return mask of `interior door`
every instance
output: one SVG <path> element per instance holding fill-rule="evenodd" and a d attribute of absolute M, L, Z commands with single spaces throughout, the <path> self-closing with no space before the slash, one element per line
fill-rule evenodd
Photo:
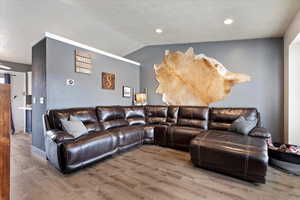
<path fill-rule="evenodd" d="M 16 132 L 25 130 L 25 110 L 21 108 L 25 108 L 26 98 L 26 90 L 25 73 L 19 72 L 13 72 L 11 78 L 11 95 L 12 109 L 12 113 L 13 121 L 15 129 Z"/>

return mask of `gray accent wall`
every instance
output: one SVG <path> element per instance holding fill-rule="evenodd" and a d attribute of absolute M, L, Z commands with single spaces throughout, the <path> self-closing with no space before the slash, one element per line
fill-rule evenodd
<path fill-rule="evenodd" d="M 32 47 L 32 97 L 36 99 L 36 103 L 32 104 L 32 146 L 42 150 L 45 150 L 44 139 L 42 115 L 46 113 L 46 104 L 40 104 L 39 101 L 40 98 L 46 98 L 46 44 L 46 40 L 45 38 Z"/>
<path fill-rule="evenodd" d="M 76 49 L 80 50 L 80 48 L 52 39 L 47 38 L 47 67 L 46 71 L 47 89 L 47 109 L 52 109 L 74 107 L 81 107 L 101 105 L 131 105 L 131 98 L 122 98 L 122 86 L 128 86 L 139 91 L 140 85 L 139 77 L 140 73 L 140 67 L 132 64 L 99 54 L 92 52 L 92 72 L 90 75 L 75 72 L 75 60 L 74 53 Z M 102 89 L 101 84 L 101 72 L 107 72 L 116 74 L 115 90 L 110 90 Z M 75 86 L 66 86 L 66 79 L 75 79 Z M 88 50 L 81 50 L 85 52 Z"/>
<path fill-rule="evenodd" d="M 272 134 L 274 141 L 281 141 L 283 134 L 283 38 L 268 38 L 266 39 L 240 40 L 234 41 L 212 42 L 200 43 L 147 46 L 126 56 L 128 58 L 141 63 L 140 78 L 140 85 L 141 89 L 148 88 L 148 100 L 149 104 L 163 104 L 161 95 L 155 93 L 158 82 L 156 81 L 153 66 L 155 64 L 160 64 L 164 55 L 164 50 L 177 51 L 186 51 L 189 47 L 193 47 L 196 54 L 202 53 L 210 57 L 216 58 L 219 61 L 230 71 L 238 73 L 245 73 L 251 76 L 253 81 L 236 85 L 232 90 L 229 96 L 222 101 L 212 104 L 209 106 L 224 107 L 256 107 L 261 112 L 262 122 L 263 126 L 267 128 Z"/>
<path fill-rule="evenodd" d="M 32 97 L 36 99 L 36 103 L 33 104 L 33 114 L 32 151 L 35 152 L 38 150 L 44 151 L 45 149 L 42 122 L 42 116 L 47 110 L 52 109 L 79 107 L 90 107 L 98 105 L 131 105 L 131 98 L 122 98 L 122 86 L 128 86 L 134 88 L 139 92 L 140 84 L 139 80 L 140 72 L 140 67 L 132 64 L 99 54 L 92 52 L 92 61 L 93 69 L 90 75 L 75 72 L 75 58 L 74 54 L 76 50 L 88 51 L 56 40 L 46 38 L 37 43 L 32 49 L 33 93 Z M 101 72 L 108 72 L 116 74 L 116 79 L 115 90 L 106 90 L 101 88 Z M 66 86 L 66 79 L 75 79 L 75 86 Z M 44 103 L 40 104 L 40 97 L 44 98 Z"/>

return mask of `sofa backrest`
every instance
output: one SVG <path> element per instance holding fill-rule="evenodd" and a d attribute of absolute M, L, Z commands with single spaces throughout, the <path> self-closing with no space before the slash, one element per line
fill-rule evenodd
<path fill-rule="evenodd" d="M 233 121 L 242 115 L 258 120 L 257 126 L 260 126 L 260 116 L 256 108 L 213 108 L 194 106 L 118 106 L 98 106 L 94 108 L 89 107 L 85 108 L 57 109 L 48 111 L 48 116 L 50 128 L 55 129 L 63 130 L 60 120 L 63 119 L 68 120 L 71 115 L 76 117 L 83 122 L 89 131 L 97 131 L 120 127 L 124 126 L 135 125 L 153 124 L 166 123 L 181 126 L 195 127 L 203 129 L 224 130 L 228 130 Z"/>
<path fill-rule="evenodd" d="M 167 121 L 167 117 L 168 107 L 166 106 L 145 106 L 146 118 L 146 122 L 149 124 L 157 124 L 162 123 Z"/>
<path fill-rule="evenodd" d="M 124 111 L 125 115 L 125 119 L 126 119 L 129 125 L 142 125 L 146 124 L 145 117 L 145 112 L 144 107 L 140 106 L 130 106 L 128 107 L 122 107 Z"/>
<path fill-rule="evenodd" d="M 89 131 L 99 131 L 100 129 L 99 123 L 97 117 L 95 108 L 89 108 L 85 107 L 87 108 L 78 108 L 64 109 L 60 109 L 50 110 L 48 114 L 49 116 L 49 120 L 51 128 L 56 129 L 63 130 L 62 125 L 60 120 L 63 119 L 68 121 L 71 115 L 81 120 L 88 130 Z"/>
<path fill-rule="evenodd" d="M 101 106 L 97 106 L 96 109 L 98 118 L 100 122 L 100 126 L 102 130 L 106 130 L 108 129 L 120 127 L 127 126 L 129 125 L 128 121 L 125 120 L 125 113 L 123 108 L 119 106 L 109 106 L 105 107 Z"/>
<path fill-rule="evenodd" d="M 177 124 L 178 114 L 179 110 L 179 106 L 168 106 L 167 116 L 167 120 L 166 121 L 170 124 Z"/>
<path fill-rule="evenodd" d="M 229 130 L 229 128 L 233 122 L 234 121 L 239 117 L 243 115 L 254 120 L 256 119 L 258 120 L 258 124 L 260 124 L 260 120 L 259 115 L 256 108 L 210 108 L 210 114 L 209 119 L 210 117 L 209 124 L 209 129 L 218 130 Z"/>
<path fill-rule="evenodd" d="M 199 128 L 207 130 L 208 128 L 209 108 L 207 107 L 186 106 L 180 106 L 179 109 L 177 124 L 177 125 L 182 126 L 186 126 Z"/>

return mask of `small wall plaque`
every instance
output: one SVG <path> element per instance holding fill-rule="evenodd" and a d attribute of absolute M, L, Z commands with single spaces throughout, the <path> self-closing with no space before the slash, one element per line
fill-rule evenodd
<path fill-rule="evenodd" d="M 75 72 L 90 74 L 91 73 L 92 65 L 92 59 L 91 54 L 87 52 L 83 52 L 78 50 L 75 50 Z"/>
<path fill-rule="evenodd" d="M 115 75 L 114 73 L 110 73 L 102 72 L 102 89 L 109 89 L 114 90 L 115 88 Z"/>
<path fill-rule="evenodd" d="M 66 81 L 66 85 L 69 86 L 74 86 L 75 82 L 73 79 L 67 79 Z"/>

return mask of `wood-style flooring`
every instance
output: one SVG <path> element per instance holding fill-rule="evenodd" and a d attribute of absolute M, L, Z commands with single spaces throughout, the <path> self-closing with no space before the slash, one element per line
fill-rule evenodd
<path fill-rule="evenodd" d="M 64 175 L 60 173 L 45 161 L 30 153 L 30 148 L 31 140 L 30 136 L 22 134 L 12 136 L 12 157 L 11 162 L 12 166 L 11 189 L 12 200 L 106 200 L 111 200 L 118 199 L 122 200 L 147 199 L 170 200 L 178 199 L 195 200 L 193 199 L 229 200 L 300 200 L 300 177 L 286 174 L 273 168 L 269 167 L 266 184 L 259 185 L 253 184 L 237 179 L 206 170 L 195 168 L 190 161 L 190 157 L 188 153 L 152 145 L 145 145 L 141 147 L 117 156 L 113 158 L 106 159 L 89 167 L 69 175 Z"/>

